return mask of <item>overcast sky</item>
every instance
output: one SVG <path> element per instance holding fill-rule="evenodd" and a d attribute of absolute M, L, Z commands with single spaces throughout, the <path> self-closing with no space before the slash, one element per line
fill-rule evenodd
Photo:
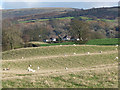
<path fill-rule="evenodd" d="M 17 0 L 4 0 L 4 2 L 118 2 L 120 0 L 19 0 L 21 1 Z"/>
<path fill-rule="evenodd" d="M 2 3 L 10 2 L 21 2 L 27 5 L 31 3 L 29 2 L 99 2 L 103 2 L 103 4 L 103 6 L 112 6 L 111 2 L 116 2 L 116 3 L 120 1 L 118 0 L 0 0 L 0 8 L 4 8 L 5 7 L 1 5 L 5 5 Z M 99 7 L 100 6 L 101 6 L 101 4 L 99 5 L 99 3 L 96 4 L 98 5 L 94 5 L 97 6 Z M 108 2 L 106 3 L 104 3 L 104 2 Z M 19 7 L 19 3 L 18 4 Z M 31 4 L 32 7 L 32 3 Z M 114 7 L 114 4 L 113 5 Z M 12 6 L 12 5 L 11 4 L 11 6 Z M 94 6 L 93 6 L 93 7 L 94 7 Z"/>

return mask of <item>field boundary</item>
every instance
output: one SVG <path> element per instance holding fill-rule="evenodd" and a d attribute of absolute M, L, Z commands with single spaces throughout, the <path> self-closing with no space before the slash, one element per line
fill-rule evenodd
<path fill-rule="evenodd" d="M 4 53 L 11 51 L 21 50 L 32 49 L 41 48 L 45 48 L 58 47 L 67 47 L 74 46 L 72 47 L 83 46 L 89 46 L 87 47 L 91 46 L 102 47 L 117 47 L 114 45 L 79 45 L 75 44 L 77 45 L 57 45 L 45 46 L 35 47 L 31 47 L 23 48 L 15 49 L 7 51 L 1 52 Z"/>

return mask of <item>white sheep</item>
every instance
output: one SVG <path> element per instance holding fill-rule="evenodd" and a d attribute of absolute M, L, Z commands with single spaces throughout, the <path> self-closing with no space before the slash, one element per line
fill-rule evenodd
<path fill-rule="evenodd" d="M 116 59 L 118 60 L 120 58 L 117 57 L 113 60 L 117 60 Z"/>
<path fill-rule="evenodd" d="M 90 52 L 87 52 L 87 54 L 90 54 Z"/>
<path fill-rule="evenodd" d="M 65 53 L 64 56 L 67 56 Z"/>
<path fill-rule="evenodd" d="M 21 58 L 24 59 L 24 57 Z"/>
<path fill-rule="evenodd" d="M 65 70 L 68 70 L 67 66 L 66 68 L 65 66 Z"/>
<path fill-rule="evenodd" d="M 60 46 L 62 46 L 61 44 Z"/>
<path fill-rule="evenodd" d="M 28 71 L 31 72 L 35 72 L 35 70 L 34 70 L 29 67 L 28 66 Z"/>
<path fill-rule="evenodd" d="M 38 67 L 38 71 L 40 69 L 39 65 Z"/>
<path fill-rule="evenodd" d="M 118 47 L 118 45 L 115 46 Z"/>
<path fill-rule="evenodd" d="M 76 53 L 73 54 L 76 55 Z"/>
<path fill-rule="evenodd" d="M 75 46 L 76 46 L 76 44 L 72 44 Z"/>

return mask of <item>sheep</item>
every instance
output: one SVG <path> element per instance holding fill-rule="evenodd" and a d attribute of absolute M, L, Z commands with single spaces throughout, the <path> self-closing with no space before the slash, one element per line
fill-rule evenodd
<path fill-rule="evenodd" d="M 102 51 L 99 52 L 102 53 Z"/>
<path fill-rule="evenodd" d="M 21 58 L 24 59 L 24 57 Z"/>
<path fill-rule="evenodd" d="M 31 72 L 35 72 L 35 70 L 34 70 L 29 67 L 28 66 L 28 71 Z"/>
<path fill-rule="evenodd" d="M 29 65 L 30 68 L 32 65 Z"/>
<path fill-rule="evenodd" d="M 2 70 L 7 71 L 5 70 L 10 70 L 10 68 L 5 68 Z"/>
<path fill-rule="evenodd" d="M 76 46 L 76 44 L 72 44 L 75 46 Z"/>
<path fill-rule="evenodd" d="M 4 68 L 3 70 L 6 71 L 8 69 Z"/>
<path fill-rule="evenodd" d="M 120 58 L 117 57 L 113 60 L 117 60 L 116 59 L 118 60 Z"/>
<path fill-rule="evenodd" d="M 118 47 L 118 45 L 115 46 Z"/>
<path fill-rule="evenodd" d="M 74 55 L 76 54 L 75 52 Z"/>
<path fill-rule="evenodd" d="M 38 67 L 38 71 L 40 69 L 39 65 Z"/>
<path fill-rule="evenodd" d="M 65 66 L 65 70 L 68 70 L 67 66 L 66 68 Z"/>
<path fill-rule="evenodd" d="M 90 52 L 87 52 L 87 54 L 90 54 Z"/>
<path fill-rule="evenodd" d="M 60 46 L 62 46 L 61 44 Z"/>
<path fill-rule="evenodd" d="M 64 56 L 67 56 L 65 53 Z"/>
<path fill-rule="evenodd" d="M 7 68 L 7 70 L 10 70 L 10 68 Z"/>

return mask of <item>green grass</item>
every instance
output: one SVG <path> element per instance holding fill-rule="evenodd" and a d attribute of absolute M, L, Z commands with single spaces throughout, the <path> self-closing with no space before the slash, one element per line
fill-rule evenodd
<path fill-rule="evenodd" d="M 100 19 L 103 21 L 110 22 L 115 22 L 115 20 L 104 19 Z"/>
<path fill-rule="evenodd" d="M 73 19 L 75 17 L 64 17 L 60 18 L 54 18 L 59 20 L 64 19 Z"/>
<path fill-rule="evenodd" d="M 118 43 L 118 38 L 107 38 L 105 39 L 97 39 L 91 40 L 87 42 L 87 45 L 118 45 L 119 41 Z"/>
<path fill-rule="evenodd" d="M 80 17 L 81 19 L 86 20 L 92 20 L 92 18 L 81 16 Z"/>
<path fill-rule="evenodd" d="M 40 19 L 38 20 L 33 20 L 23 21 L 19 21 L 19 23 L 27 23 L 34 22 L 43 21 L 47 21 L 51 19 Z M 88 17 L 80 16 L 78 17 L 81 18 L 83 20 L 89 21 L 93 21 L 93 19 Z M 55 19 L 59 20 L 68 19 L 72 19 L 76 17 L 62 17 L 60 18 L 52 18 Z M 99 21 L 111 22 L 115 22 L 115 20 L 103 19 L 96 19 Z"/>

